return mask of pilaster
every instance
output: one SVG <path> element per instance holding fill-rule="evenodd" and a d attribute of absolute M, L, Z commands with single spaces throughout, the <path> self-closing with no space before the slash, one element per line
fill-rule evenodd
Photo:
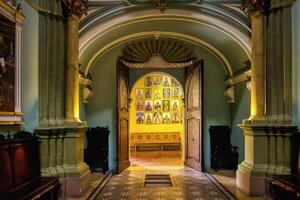
<path fill-rule="evenodd" d="M 292 1 L 262 0 L 255 1 L 247 0 L 244 3 L 244 9 L 251 18 L 252 26 L 252 39 L 253 47 L 252 51 L 251 80 L 251 116 L 239 126 L 243 130 L 245 139 L 245 159 L 239 166 L 237 172 L 237 186 L 250 195 L 263 195 L 267 193 L 267 177 L 276 174 L 291 174 L 291 138 L 298 128 L 291 123 L 291 43 L 290 8 Z"/>

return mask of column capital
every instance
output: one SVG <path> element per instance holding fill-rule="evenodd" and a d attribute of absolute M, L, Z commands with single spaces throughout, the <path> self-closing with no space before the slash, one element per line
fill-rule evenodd
<path fill-rule="evenodd" d="M 83 14 L 87 14 L 88 7 L 87 4 L 87 0 L 63 0 L 64 4 L 65 4 L 66 10 L 68 15 L 73 15 L 78 17 L 80 19 Z"/>
<path fill-rule="evenodd" d="M 270 0 L 243 0 L 243 2 L 241 6 L 241 9 L 249 16 L 251 16 L 260 13 L 266 13 L 270 7 Z"/>

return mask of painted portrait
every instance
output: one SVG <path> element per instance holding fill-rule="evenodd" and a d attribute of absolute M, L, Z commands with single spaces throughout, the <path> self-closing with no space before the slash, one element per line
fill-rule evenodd
<path fill-rule="evenodd" d="M 153 120 L 152 116 L 153 118 L 152 113 L 146 113 L 145 122 L 147 124 L 151 124 L 152 122 L 152 118 Z"/>
<path fill-rule="evenodd" d="M 171 85 L 170 81 L 170 77 L 166 76 L 163 76 L 163 87 L 170 87 L 170 83 Z"/>
<path fill-rule="evenodd" d="M 136 110 L 139 111 L 144 111 L 144 102 L 142 101 L 137 101 L 136 104 Z"/>
<path fill-rule="evenodd" d="M 154 123 L 158 124 L 162 123 L 162 113 L 160 112 L 154 112 Z"/>
<path fill-rule="evenodd" d="M 170 89 L 169 88 L 165 88 L 164 90 L 163 88 L 163 98 L 166 99 L 170 98 Z"/>
<path fill-rule="evenodd" d="M 179 114 L 178 112 L 172 112 L 171 115 L 171 122 L 174 123 L 179 123 L 180 119 Z"/>
<path fill-rule="evenodd" d="M 143 124 L 144 122 L 144 113 L 142 112 L 137 112 L 136 115 L 136 123 L 139 124 Z"/>
<path fill-rule="evenodd" d="M 144 98 L 144 90 L 142 89 L 136 89 L 136 99 L 139 100 L 143 100 Z"/>
<path fill-rule="evenodd" d="M 146 100 L 144 106 L 145 104 L 145 111 L 152 111 L 153 109 L 153 101 L 151 100 Z"/>
<path fill-rule="evenodd" d="M 161 102 L 161 100 L 154 100 L 154 111 L 161 111 L 162 108 L 160 107 L 162 107 Z"/>
<path fill-rule="evenodd" d="M 174 79 L 172 79 L 172 87 L 179 87 L 179 86 L 178 82 Z"/>
<path fill-rule="evenodd" d="M 154 91 L 154 97 L 153 95 L 154 99 L 161 99 L 161 90 L 157 89 Z"/>
<path fill-rule="evenodd" d="M 151 87 L 152 85 L 152 77 L 151 76 L 147 76 L 145 79 L 145 87 Z"/>
<path fill-rule="evenodd" d="M 168 124 L 171 123 L 170 117 L 170 113 L 163 113 L 163 122 L 164 124 Z"/>
<path fill-rule="evenodd" d="M 153 77 L 153 82 L 154 86 L 159 87 L 161 84 L 161 77 L 160 76 L 157 76 Z"/>
<path fill-rule="evenodd" d="M 171 107 L 172 111 L 178 111 L 179 109 L 179 101 L 177 100 L 172 100 L 171 103 Z"/>
<path fill-rule="evenodd" d="M 152 92 L 151 88 L 146 88 L 145 91 L 145 97 L 146 99 L 150 99 L 152 96 Z"/>
<path fill-rule="evenodd" d="M 170 101 L 168 100 L 163 100 L 163 111 L 170 111 Z"/>
<path fill-rule="evenodd" d="M 12 27 L 15 27 L 15 24 L 9 20 L 8 20 L 0 16 L 0 20 L 4 23 L 0 23 L 0 112 L 14 112 L 15 104 L 15 29 Z"/>
<path fill-rule="evenodd" d="M 171 91 L 171 97 L 174 98 L 179 98 L 180 93 L 180 89 L 178 88 L 172 88 Z"/>

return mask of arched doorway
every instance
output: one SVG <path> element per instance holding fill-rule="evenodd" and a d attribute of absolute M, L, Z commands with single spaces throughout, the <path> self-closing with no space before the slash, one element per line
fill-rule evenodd
<path fill-rule="evenodd" d="M 202 171 L 203 169 L 203 114 L 203 61 L 192 60 L 190 65 L 181 67 L 185 70 L 185 104 L 185 114 L 182 115 L 182 123 L 186 124 L 184 131 L 184 145 L 179 142 L 180 146 L 185 146 L 185 148 L 183 156 L 184 164 L 197 170 Z M 130 155 L 129 151 L 130 147 L 130 134 L 129 130 L 130 124 L 130 114 L 129 103 L 131 99 L 129 98 L 129 68 L 121 57 L 117 63 L 117 70 L 118 106 L 117 121 L 118 133 L 117 137 L 118 145 L 118 172 L 121 172 L 130 166 Z M 144 105 L 144 113 L 141 112 L 133 114 L 132 118 L 135 118 L 135 122 L 142 123 L 148 126 L 151 124 L 154 119 L 154 112 L 150 111 L 150 107 L 154 110 L 154 100 L 146 100 L 146 88 L 151 89 L 147 85 L 147 79 L 151 80 L 151 84 L 154 84 L 154 77 L 146 76 L 144 80 L 142 79 L 140 84 L 144 87 L 136 89 L 144 89 L 135 91 L 135 97 L 142 96 L 144 101 L 141 105 Z M 166 98 L 159 101 L 165 104 L 165 107 L 169 107 L 169 112 L 162 113 L 162 121 L 165 117 L 165 123 L 172 120 L 171 112 L 172 102 Z M 170 86 L 172 83 L 172 77 L 157 74 L 161 79 L 161 84 L 164 84 L 164 80 L 168 80 Z M 171 86 L 164 88 L 162 85 L 161 96 L 163 92 L 167 93 L 171 96 Z M 163 137 L 176 137 L 176 132 L 166 131 L 171 135 Z M 152 138 L 153 140 L 155 137 L 155 133 L 153 133 Z M 173 117 L 175 120 L 176 117 L 173 112 Z M 160 118 L 157 113 L 156 111 L 156 117 Z M 134 148 L 138 145 L 133 145 L 132 148 Z M 164 105 L 161 105 L 163 110 L 164 109 Z M 178 82 L 174 81 L 174 85 Z M 178 117 L 180 122 L 180 114 Z M 180 138 L 180 131 L 178 135 Z M 148 105 L 147 111 L 145 110 Z M 178 98 L 178 104 L 180 104 Z M 151 137 L 146 135 L 145 137 Z"/>
<path fill-rule="evenodd" d="M 149 73 L 141 77 L 136 81 L 131 89 L 130 96 L 129 121 L 129 139 L 130 157 L 131 165 L 144 167 L 159 166 L 181 166 L 184 162 L 185 137 L 184 130 L 184 91 L 180 82 L 174 77 L 169 74 L 157 71 Z"/>

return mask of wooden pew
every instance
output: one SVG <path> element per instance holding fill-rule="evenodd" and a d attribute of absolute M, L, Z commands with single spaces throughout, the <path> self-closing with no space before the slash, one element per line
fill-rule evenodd
<path fill-rule="evenodd" d="M 40 172 L 39 142 L 37 137 L 28 132 L 20 132 L 15 134 L 13 138 L 8 138 L 0 137 L 0 199 L 11 200 L 45 199 L 49 200 L 53 200 L 58 198 L 58 194 L 59 184 L 57 177 L 41 177 Z"/>

